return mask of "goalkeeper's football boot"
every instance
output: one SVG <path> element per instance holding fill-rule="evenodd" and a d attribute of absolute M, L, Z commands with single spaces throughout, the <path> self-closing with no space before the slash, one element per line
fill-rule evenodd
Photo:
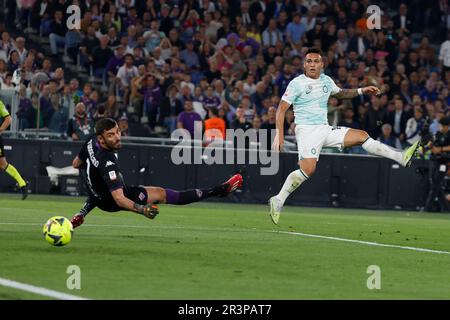
<path fill-rule="evenodd" d="M 418 149 L 421 145 L 421 143 L 422 142 L 418 141 L 413 144 L 413 145 L 406 149 L 403 153 L 403 165 L 404 167 L 408 167 L 411 165 L 412 159 L 416 153 Z"/>
<path fill-rule="evenodd" d="M 84 218 L 83 214 L 79 213 L 72 217 L 71 222 L 73 226 L 73 228 L 77 228 L 78 227 L 82 224 L 84 223 Z"/>
<path fill-rule="evenodd" d="M 217 186 L 213 187 L 210 192 L 210 195 L 215 196 L 221 197 L 225 197 L 236 190 L 236 189 L 241 187 L 243 182 L 243 179 L 241 174 L 236 174 L 232 176 L 232 177 L 222 184 Z"/>
<path fill-rule="evenodd" d="M 226 190 L 227 194 L 234 192 L 234 191 L 242 186 L 243 180 L 242 175 L 240 174 L 235 174 L 228 180 L 223 184 L 226 185 Z"/>
<path fill-rule="evenodd" d="M 280 200 L 275 197 L 277 196 L 274 196 L 269 199 L 270 212 L 269 214 L 272 221 L 275 225 L 277 225 L 280 217 L 281 211 L 283 206 Z"/>

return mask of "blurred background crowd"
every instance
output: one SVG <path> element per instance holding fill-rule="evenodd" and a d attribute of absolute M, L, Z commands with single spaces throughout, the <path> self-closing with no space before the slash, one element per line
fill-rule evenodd
<path fill-rule="evenodd" d="M 289 82 L 301 73 L 305 49 L 315 46 L 323 50 L 325 71 L 341 88 L 356 88 L 368 85 L 378 85 L 382 90 L 382 95 L 375 97 L 359 97 L 345 101 L 331 97 L 329 101 L 329 123 L 333 125 L 364 129 L 373 137 L 394 147 L 404 147 L 417 141 L 425 128 L 433 134 L 439 129 L 439 119 L 450 115 L 450 7 L 447 0 L 372 1 L 330 0 L 186 0 L 18 0 L 5 0 L 0 28 L 0 90 L 16 89 L 19 98 L 18 117 L 20 130 L 38 128 L 66 135 L 72 139 L 83 139 L 92 134 L 94 120 L 106 116 L 117 119 L 124 135 L 151 137 L 168 137 L 175 128 L 184 128 L 193 133 L 195 121 L 204 121 L 204 128 L 216 128 L 225 134 L 225 129 L 275 128 L 276 107 Z M 368 30 L 366 8 L 374 4 L 381 8 L 381 29 Z M 71 14 L 66 11 L 71 4 L 81 8 L 81 28 L 68 30 L 66 23 Z M 291 136 L 295 127 L 293 111 L 286 113 L 285 134 Z"/>

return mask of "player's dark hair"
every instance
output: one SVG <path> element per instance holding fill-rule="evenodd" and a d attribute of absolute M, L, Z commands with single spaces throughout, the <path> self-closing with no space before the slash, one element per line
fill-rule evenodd
<path fill-rule="evenodd" d="M 96 135 L 100 135 L 105 131 L 107 131 L 117 126 L 117 122 L 114 119 L 110 118 L 103 118 L 99 120 L 98 120 L 95 125 L 95 133 Z"/>
<path fill-rule="evenodd" d="M 310 48 L 306 51 L 305 56 L 308 54 L 312 53 L 317 54 L 319 54 L 321 56 L 323 55 L 321 50 L 317 48 L 313 48 L 315 47 L 311 48 Z"/>

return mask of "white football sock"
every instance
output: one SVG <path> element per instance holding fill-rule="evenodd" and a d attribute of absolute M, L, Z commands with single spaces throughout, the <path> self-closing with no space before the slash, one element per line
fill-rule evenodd
<path fill-rule="evenodd" d="M 368 153 L 380 156 L 391 159 L 403 165 L 403 155 L 401 151 L 393 148 L 369 137 L 362 145 L 362 148 L 368 152 Z"/>
<path fill-rule="evenodd" d="M 302 183 L 308 179 L 308 176 L 300 169 L 301 170 L 296 170 L 290 173 L 286 179 L 284 183 L 282 188 L 279 193 L 276 197 L 283 204 L 291 193 L 297 189 Z"/>

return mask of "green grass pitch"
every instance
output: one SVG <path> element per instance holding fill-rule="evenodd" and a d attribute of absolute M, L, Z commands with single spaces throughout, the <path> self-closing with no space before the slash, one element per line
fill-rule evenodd
<path fill-rule="evenodd" d="M 280 226 L 274 226 L 268 216 L 266 205 L 229 204 L 208 202 L 182 206 L 161 205 L 159 215 L 154 221 L 130 212 L 106 213 L 96 209 L 89 214 L 84 225 L 76 229 L 71 243 L 64 247 L 53 247 L 46 243 L 42 234 L 42 226 L 50 216 L 61 215 L 70 218 L 83 204 L 83 198 L 39 196 L 32 195 L 25 201 L 19 200 L 19 196 L 2 194 L 0 200 L 0 278 L 12 280 L 91 299 L 450 299 L 450 253 L 450 227 L 450 215 L 421 213 L 297 207 L 286 207 L 280 219 Z M 444 253 L 415 251 L 402 248 L 386 247 L 285 233 L 278 233 L 273 231 L 285 231 L 443 251 Z M 0 285 L 0 299 L 49 299 L 41 296 Z M 81 290 L 69 290 L 66 286 L 68 265 L 78 265 L 81 270 Z M 368 290 L 367 285 L 367 268 L 372 265 L 379 266 L 381 271 L 381 289 Z"/>

